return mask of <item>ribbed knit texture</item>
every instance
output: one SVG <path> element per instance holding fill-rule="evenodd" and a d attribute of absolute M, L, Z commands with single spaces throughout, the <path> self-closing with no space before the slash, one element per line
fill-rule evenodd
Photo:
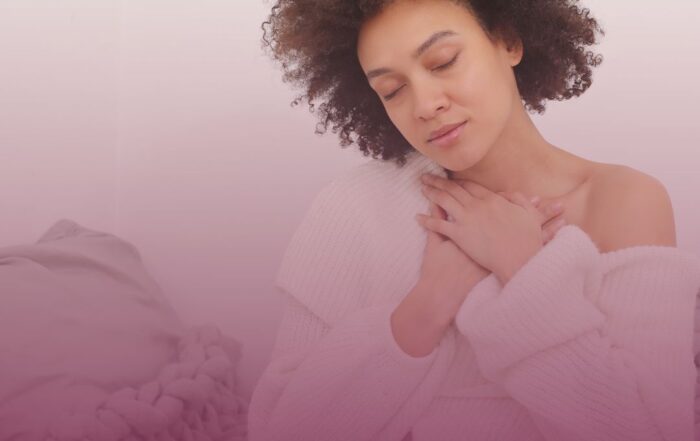
<path fill-rule="evenodd" d="M 700 289 L 700 258 L 676 248 L 640 246 L 601 254 L 587 235 L 576 226 L 566 226 L 503 287 L 492 274 L 472 289 L 437 349 L 425 357 L 415 358 L 403 352 L 393 337 L 389 316 L 418 280 L 427 233 L 414 219 L 415 213 L 428 213 L 428 203 L 420 191 L 420 174 L 429 172 L 446 177 L 442 167 L 415 151 L 402 169 L 389 162 L 374 161 L 354 168 L 322 189 L 290 242 L 276 280 L 288 301 L 270 363 L 262 375 L 249 405 L 248 426 L 250 441 L 336 440 L 509 440 L 660 440 L 689 441 L 693 439 L 693 404 L 696 376 L 693 360 L 693 338 L 696 297 Z"/>

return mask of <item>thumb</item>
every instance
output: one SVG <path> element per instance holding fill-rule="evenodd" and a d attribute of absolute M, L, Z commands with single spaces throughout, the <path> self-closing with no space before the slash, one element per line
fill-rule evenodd
<path fill-rule="evenodd" d="M 431 230 L 426 228 L 427 234 L 427 239 L 426 248 L 431 248 L 441 243 L 446 239 L 440 234 Z M 446 219 L 446 213 L 438 205 L 431 201 L 429 207 L 430 216 L 436 218 L 442 219 Z"/>

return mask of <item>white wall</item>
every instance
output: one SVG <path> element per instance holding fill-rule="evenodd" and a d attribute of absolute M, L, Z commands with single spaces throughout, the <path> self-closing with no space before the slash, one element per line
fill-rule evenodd
<path fill-rule="evenodd" d="M 213 322 L 245 344 L 242 375 L 249 392 L 267 361 L 282 306 L 272 282 L 284 248 L 316 191 L 340 171 L 367 160 L 353 150 L 341 150 L 333 133 L 321 138 L 314 134 L 315 120 L 303 109 L 288 106 L 296 93 L 281 83 L 279 72 L 260 50 L 260 24 L 271 4 L 254 1 L 192 0 L 0 0 L 0 199 L 3 209 L 0 245 L 33 241 L 58 218 L 71 218 L 88 227 L 113 232 L 135 243 L 180 312 L 193 324 Z M 668 187 L 675 204 L 680 246 L 700 252 L 700 217 L 695 190 L 700 182 L 699 130 L 696 122 L 699 91 L 695 81 L 700 32 L 693 29 L 691 19 L 700 12 L 697 2 L 671 0 L 661 9 L 656 1 L 586 1 L 608 32 L 600 49 L 606 58 L 596 74 L 593 88 L 577 101 L 551 104 L 546 115 L 535 120 L 552 142 L 590 159 L 627 164 L 659 177 Z"/>

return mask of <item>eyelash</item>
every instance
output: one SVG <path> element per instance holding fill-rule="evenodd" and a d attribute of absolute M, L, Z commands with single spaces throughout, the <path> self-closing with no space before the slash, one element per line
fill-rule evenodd
<path fill-rule="evenodd" d="M 446 69 L 453 65 L 457 60 L 459 56 L 459 53 L 453 57 L 453 59 L 444 64 L 440 65 L 433 69 L 434 70 L 441 71 Z M 400 88 L 393 92 L 388 95 L 384 96 L 383 98 L 387 101 L 391 99 L 400 91 L 403 86 L 400 87 Z"/>

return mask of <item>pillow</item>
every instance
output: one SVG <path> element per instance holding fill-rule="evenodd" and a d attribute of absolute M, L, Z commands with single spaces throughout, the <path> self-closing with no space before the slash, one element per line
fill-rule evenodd
<path fill-rule="evenodd" d="M 114 235 L 85 228 L 70 220 L 57 221 L 35 244 L 0 247 L 0 439 L 45 440 L 113 440 L 160 436 L 164 439 L 244 439 L 247 404 L 236 390 L 236 366 L 240 357 L 240 342 L 221 334 L 215 326 L 188 327 L 180 319 L 145 268 L 136 247 Z"/>

